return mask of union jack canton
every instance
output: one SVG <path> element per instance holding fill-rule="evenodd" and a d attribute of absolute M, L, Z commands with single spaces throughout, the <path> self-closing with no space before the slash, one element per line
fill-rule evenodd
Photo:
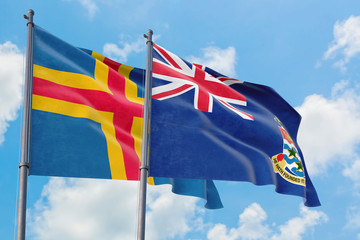
<path fill-rule="evenodd" d="M 164 100 L 178 96 L 193 89 L 195 90 L 194 97 L 194 108 L 204 112 L 212 112 L 213 108 L 213 99 L 218 100 L 221 104 L 245 119 L 250 120 L 254 120 L 252 115 L 251 115 L 231 106 L 230 103 L 243 106 L 247 105 L 246 97 L 228 86 L 229 84 L 236 83 L 242 83 L 242 81 L 221 76 L 216 78 L 205 71 L 207 67 L 197 64 L 192 64 L 188 62 L 159 46 L 154 43 L 154 49 L 158 58 L 154 58 L 153 63 L 153 77 L 169 82 L 169 83 L 152 88 L 152 98 L 159 100 Z"/>

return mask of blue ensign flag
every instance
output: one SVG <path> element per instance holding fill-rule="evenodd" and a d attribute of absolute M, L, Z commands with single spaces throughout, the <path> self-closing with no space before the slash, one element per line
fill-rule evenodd
<path fill-rule="evenodd" d="M 276 192 L 280 193 L 300 196 L 304 198 L 306 206 L 320 206 L 317 194 L 307 172 L 303 156 L 297 142 L 297 133 L 301 117 L 287 102 L 270 87 L 250 83 L 228 78 L 206 67 L 196 64 L 191 64 L 159 46 L 154 43 L 153 76 L 153 94 L 151 119 L 150 176 L 159 177 L 245 181 L 251 182 L 257 185 L 265 185 L 272 184 L 276 186 Z"/>

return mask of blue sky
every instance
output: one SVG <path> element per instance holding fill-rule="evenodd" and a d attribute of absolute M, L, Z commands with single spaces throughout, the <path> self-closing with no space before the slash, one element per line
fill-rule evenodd
<path fill-rule="evenodd" d="M 15 231 L 19 158 L 20 150 L 24 53 L 26 45 L 26 22 L 22 17 L 30 7 L 35 10 L 34 23 L 75 46 L 91 49 L 128 65 L 144 68 L 145 64 L 145 44 L 142 36 L 150 27 L 154 32 L 156 42 L 169 50 L 186 59 L 205 64 L 231 77 L 271 86 L 283 96 L 303 117 L 298 137 L 311 178 L 323 205 L 316 208 L 304 208 L 301 198 L 277 194 L 272 186 L 257 187 L 249 183 L 216 182 L 225 207 L 220 210 L 206 210 L 201 199 L 173 195 L 168 187 L 150 187 L 148 194 L 147 239 L 207 239 L 211 240 L 274 239 L 360 239 L 360 57 L 360 2 L 355 0 L 341 1 L 280 0 L 234 1 L 184 1 L 64 0 L 42 1 L 38 0 L 16 1 L 5 0 L 0 2 L 1 16 L 0 43 L 0 234 L 3 239 L 14 239 Z M 28 186 L 27 239 L 135 239 L 136 229 L 138 183 L 134 182 L 53 178 L 30 176 Z"/>

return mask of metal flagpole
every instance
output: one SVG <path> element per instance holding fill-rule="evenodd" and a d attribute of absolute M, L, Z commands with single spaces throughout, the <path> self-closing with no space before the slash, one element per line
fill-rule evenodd
<path fill-rule="evenodd" d="M 19 192 L 18 213 L 17 236 L 17 240 L 25 240 L 26 216 L 26 208 L 27 186 L 27 178 L 29 166 L 29 152 L 30 132 L 31 110 L 30 112 L 31 104 L 32 82 L 32 77 L 33 69 L 32 65 L 33 53 L 33 36 L 34 26 L 33 19 L 34 11 L 30 9 L 28 12 L 28 16 L 24 15 L 24 18 L 28 19 L 27 26 L 28 30 L 27 35 L 27 45 L 26 56 L 25 77 L 24 99 L 23 114 L 23 121 L 22 138 L 21 161 L 19 165 L 20 171 Z"/>
<path fill-rule="evenodd" d="M 148 164 L 148 155 L 150 136 L 149 132 L 150 118 L 150 108 L 152 84 L 152 56 L 153 46 L 152 37 L 153 33 L 152 30 L 148 30 L 147 33 L 149 35 L 144 35 L 145 38 L 147 38 L 147 53 L 146 66 L 145 85 L 144 108 L 143 134 L 142 139 L 142 154 L 140 170 L 140 183 L 139 202 L 138 225 L 137 240 L 145 240 L 145 229 L 146 207 L 146 190 L 147 186 Z"/>

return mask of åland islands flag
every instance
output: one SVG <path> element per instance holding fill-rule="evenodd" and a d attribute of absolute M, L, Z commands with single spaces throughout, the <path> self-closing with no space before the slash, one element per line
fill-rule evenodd
<path fill-rule="evenodd" d="M 34 36 L 33 89 L 31 118 L 30 175 L 36 175 L 131 180 L 139 180 L 139 170 L 141 150 L 141 135 L 143 104 L 143 92 L 144 70 L 131 67 L 117 63 L 95 52 L 74 47 L 35 25 Z M 210 208 L 221 208 L 222 204 L 215 186 L 211 180 L 192 179 L 148 178 L 148 182 L 152 184 L 172 184 L 172 192 L 180 194 L 201 197 L 207 200 L 205 207 Z"/>
<path fill-rule="evenodd" d="M 306 206 L 320 206 L 317 194 L 308 175 L 302 154 L 296 140 L 301 117 L 285 100 L 269 87 L 228 78 L 207 67 L 195 64 L 191 64 L 159 46 L 154 44 L 153 61 L 153 79 L 151 127 L 150 162 L 150 176 L 159 177 L 210 179 L 240 181 L 247 181 L 259 185 L 275 184 L 276 192 L 304 197 Z"/>

